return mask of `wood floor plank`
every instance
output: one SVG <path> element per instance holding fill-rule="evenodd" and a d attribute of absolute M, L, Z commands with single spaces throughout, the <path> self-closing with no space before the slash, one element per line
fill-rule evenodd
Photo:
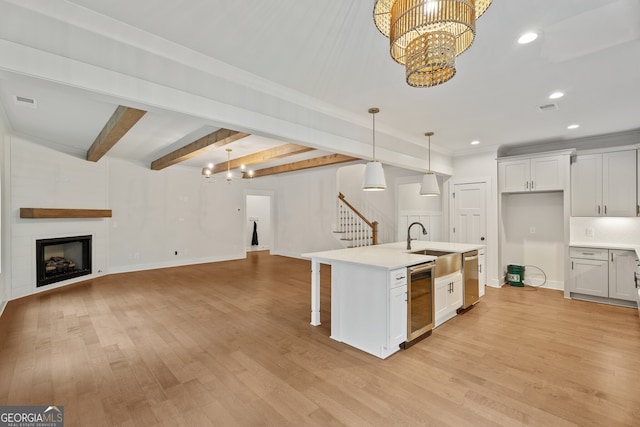
<path fill-rule="evenodd" d="M 242 260 L 111 275 L 9 302 L 0 321 L 0 405 L 54 404 L 65 405 L 66 426 L 104 425 L 117 426 L 209 425 L 232 426 L 393 426 L 398 425 L 469 426 L 636 426 L 640 417 L 640 323 L 637 310 L 564 299 L 562 292 L 524 287 L 489 288 L 476 307 L 437 328 L 429 338 L 383 361 L 330 338 L 330 270 L 324 265 L 321 270 L 322 326 L 310 327 L 310 262 L 255 252 Z"/>

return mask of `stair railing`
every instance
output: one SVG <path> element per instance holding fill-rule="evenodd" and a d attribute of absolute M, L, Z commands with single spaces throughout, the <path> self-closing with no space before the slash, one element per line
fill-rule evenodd
<path fill-rule="evenodd" d="M 339 232 L 344 233 L 344 240 L 350 241 L 353 247 L 376 245 L 378 244 L 378 221 L 372 222 L 368 220 L 346 200 L 343 194 L 339 192 L 338 199 L 338 222 Z"/>

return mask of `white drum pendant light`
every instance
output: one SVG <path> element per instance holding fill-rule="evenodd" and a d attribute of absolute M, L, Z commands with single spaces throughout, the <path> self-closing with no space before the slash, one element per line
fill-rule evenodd
<path fill-rule="evenodd" d="M 379 112 L 379 108 L 371 108 L 367 111 L 373 116 L 373 153 L 372 160 L 366 165 L 362 189 L 365 191 L 381 191 L 386 189 L 386 182 L 383 169 L 381 163 L 376 160 L 375 155 L 375 114 Z"/>
<path fill-rule="evenodd" d="M 431 170 L 430 165 L 430 137 L 435 133 L 431 132 L 424 133 L 428 138 L 428 172 L 424 175 L 420 191 L 420 195 L 429 196 L 436 196 L 440 194 L 440 192 L 436 176 Z"/>

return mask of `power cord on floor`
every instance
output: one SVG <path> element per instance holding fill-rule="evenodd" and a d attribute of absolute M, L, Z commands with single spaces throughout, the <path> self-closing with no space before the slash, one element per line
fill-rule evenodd
<path fill-rule="evenodd" d="M 539 270 L 543 277 L 544 278 L 542 283 L 540 284 L 536 284 L 536 285 L 529 283 L 525 283 L 523 279 L 523 284 L 530 287 L 537 288 L 543 286 L 547 281 L 547 277 L 544 271 L 539 267 L 532 265 L 526 265 L 523 267 L 530 267 Z"/>

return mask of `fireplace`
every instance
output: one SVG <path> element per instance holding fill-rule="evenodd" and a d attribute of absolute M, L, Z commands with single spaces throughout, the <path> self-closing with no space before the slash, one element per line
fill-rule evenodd
<path fill-rule="evenodd" d="M 36 240 L 36 252 L 37 286 L 39 287 L 81 276 L 91 274 L 92 270 L 91 261 L 92 235 L 86 235 L 84 236 L 78 236 Z"/>

